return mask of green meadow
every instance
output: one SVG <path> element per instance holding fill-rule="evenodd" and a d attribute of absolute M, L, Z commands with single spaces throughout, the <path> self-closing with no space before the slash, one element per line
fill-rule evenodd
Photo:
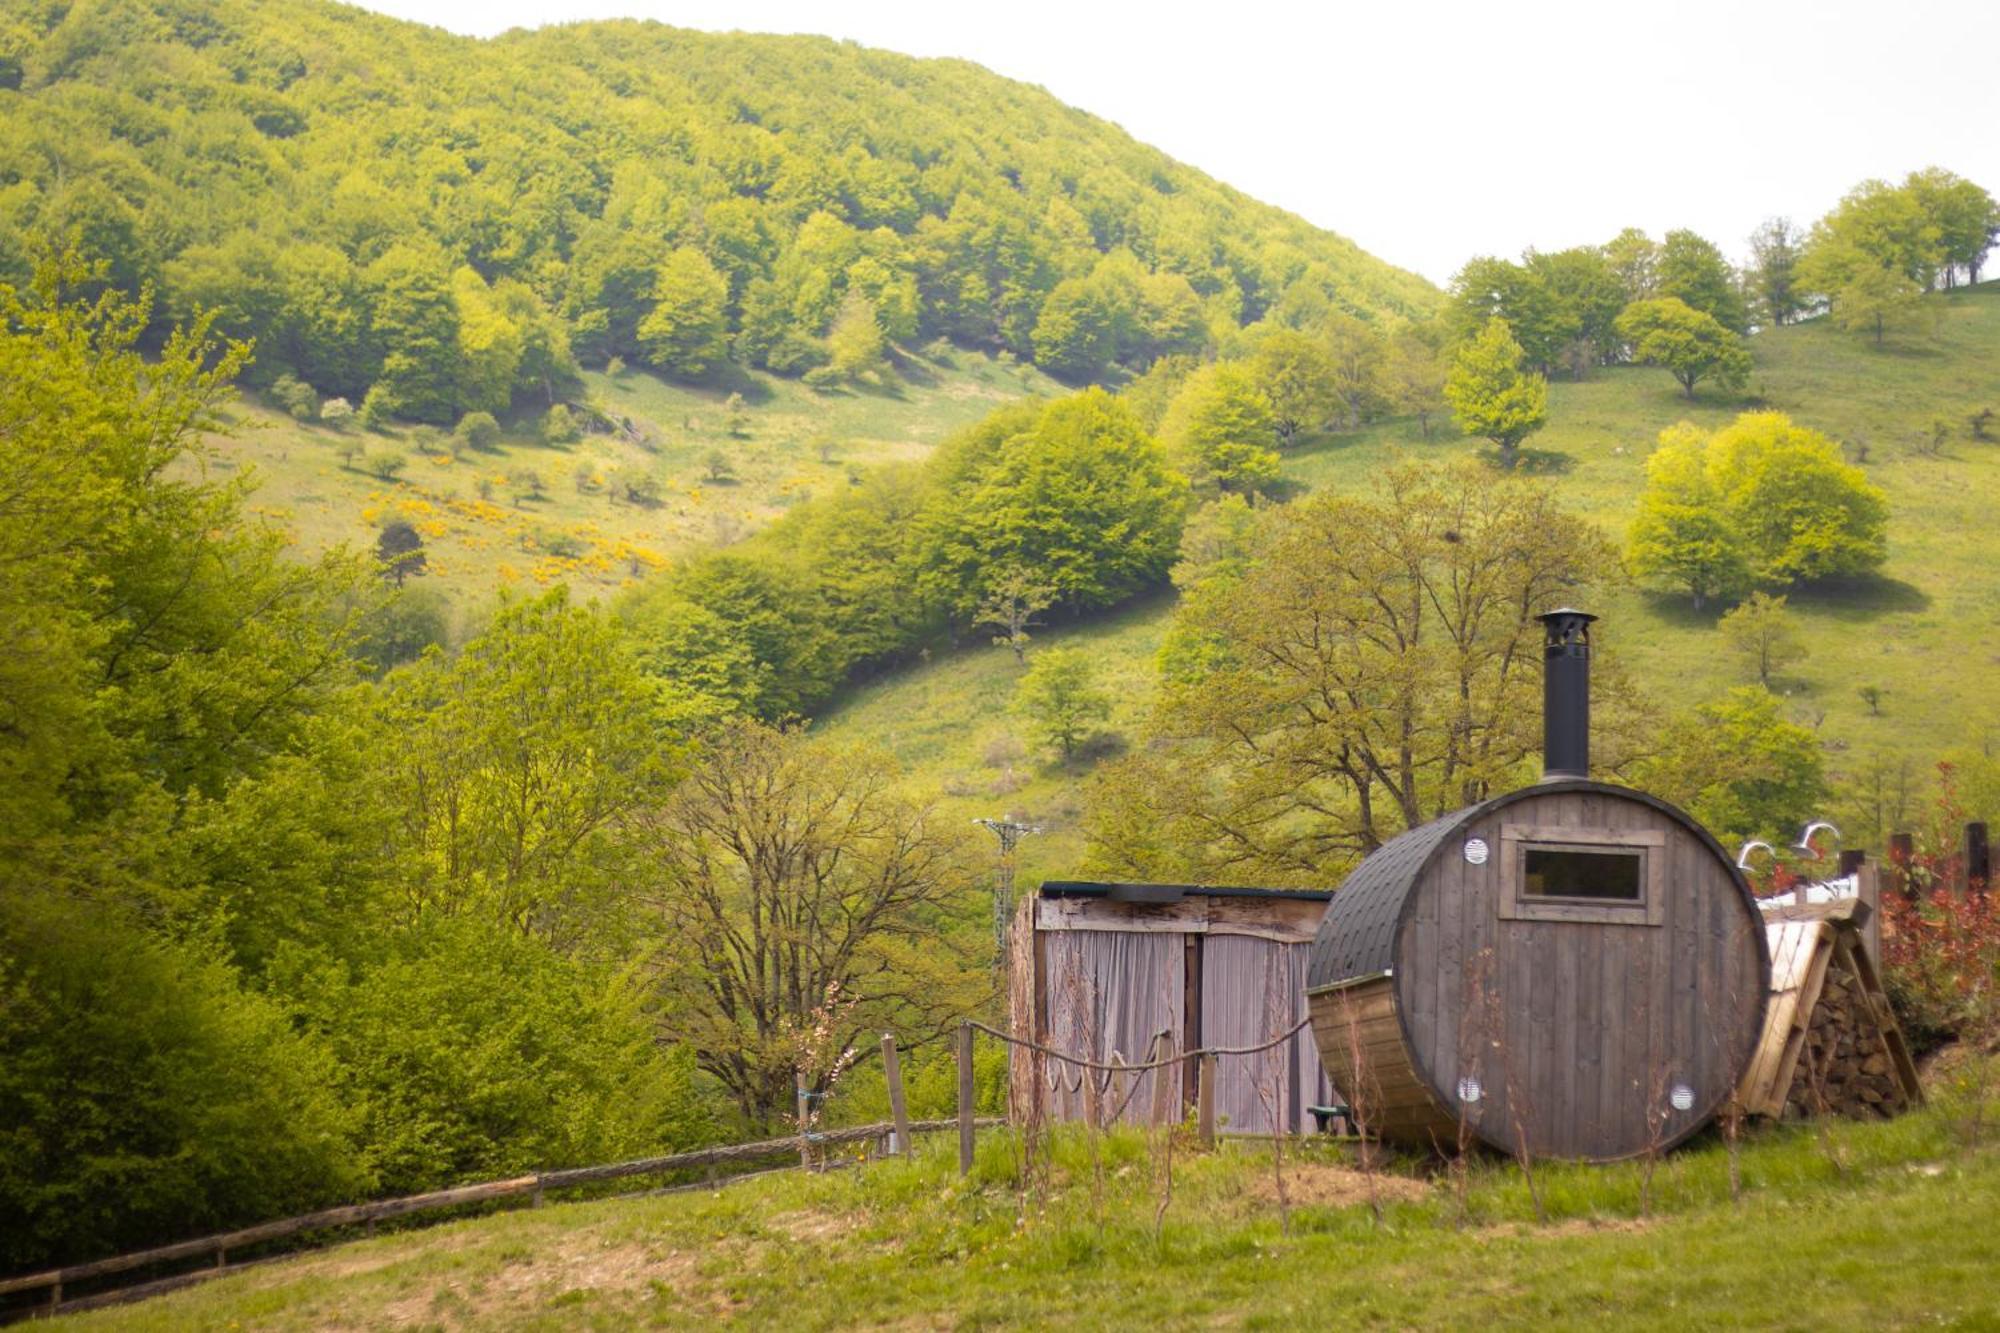
<path fill-rule="evenodd" d="M 1967 422 L 1983 406 L 2000 407 L 2000 282 L 1930 299 L 1936 332 L 1875 346 L 1818 321 L 1754 336 L 1756 370 L 1746 394 L 1685 396 L 1666 372 L 1636 367 L 1595 371 L 1586 381 L 1552 383 L 1549 425 L 1528 442 L 1522 470 L 1621 541 L 1644 483 L 1645 460 L 1661 430 L 1683 419 L 1716 429 L 1746 410 L 1780 410 L 1838 440 L 1890 497 L 1890 558 L 1879 579 L 1809 591 L 1790 600 L 1810 655 L 1774 682 L 1792 716 L 1817 728 L 1836 776 L 1906 758 L 1917 772 L 1960 747 L 1986 747 L 2000 737 L 2000 701 L 1987 686 L 2000 646 L 2000 440 L 1974 440 Z M 1069 874 L 1082 850 L 1074 825 L 1088 762 L 1065 767 L 1029 751 L 1009 704 L 1019 672 L 1009 651 L 980 642 L 853 691 L 819 724 L 829 732 L 873 739 L 891 748 L 921 787 L 969 816 L 1012 811 L 1041 822 L 1049 834 L 1023 843 L 1022 866 L 1030 876 Z M 1637 588 L 1612 572 L 1596 597 L 1600 646 L 1667 709 L 1689 708 L 1753 678 L 1725 650 L 1715 628 L 1722 607 L 1696 614 L 1685 596 Z M 1160 595 L 1088 623 L 1052 623 L 1034 632 L 1039 644 L 1074 643 L 1089 649 L 1116 700 L 1098 754 L 1141 743 L 1155 674 L 1151 662 L 1173 608 L 1172 597 Z M 1319 487 L 1360 490 L 1392 462 L 1487 458 L 1491 452 L 1435 419 L 1428 442 L 1415 420 L 1397 419 L 1354 433 L 1313 438 L 1285 457 L 1286 478 L 1297 491 Z M 1953 424 L 1953 437 L 1933 453 L 1926 428 L 1939 416 Z M 1881 691 L 1873 710 L 1859 692 L 1867 685 Z"/>

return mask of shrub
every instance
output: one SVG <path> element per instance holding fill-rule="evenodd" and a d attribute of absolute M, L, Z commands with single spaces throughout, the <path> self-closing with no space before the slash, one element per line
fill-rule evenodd
<path fill-rule="evenodd" d="M 119 910 L 41 892 L 10 890 L 0 904 L 0 1271 L 67 1261 L 292 1213 L 365 1194 L 374 1182 L 353 1147 L 356 1119 L 336 1100 L 334 1064 L 324 1048 L 295 1029 L 278 1005 L 240 987 L 229 967 L 185 946 L 158 940 Z"/>
<path fill-rule="evenodd" d="M 1959 898 L 1955 892 L 1965 872 L 1959 840 L 1968 815 L 1960 799 L 1957 770 L 1951 763 L 1939 763 L 1937 795 L 1914 832 L 1912 860 L 1902 870 L 1915 890 L 1914 899 L 1894 891 L 1882 894 L 1884 984 L 1912 1042 L 1923 1050 L 1957 1038 L 1989 1048 L 2000 1035 L 2000 900 L 1984 885 Z"/>
<path fill-rule="evenodd" d="M 467 916 L 432 918 L 353 985 L 330 984 L 306 1001 L 341 1061 L 341 1090 L 361 1118 L 360 1132 L 384 1192 L 404 1192 L 541 1168 L 594 1163 L 693 1146 L 711 1133 L 692 1087 L 692 1062 L 684 1051 L 659 1046 L 633 991 L 603 969 L 568 959 L 509 925 Z"/>
<path fill-rule="evenodd" d="M 558 403 L 549 408 L 542 421 L 541 436 L 545 442 L 554 445 L 565 445 L 581 439 L 582 431 L 575 417 L 566 405 Z"/>
<path fill-rule="evenodd" d="M 1911 1041 L 1922 1050 L 1959 1038 L 1976 1039 L 1984 1044 L 2000 1033 L 2000 904 L 1991 893 L 1972 893 L 1960 898 L 1940 886 L 1912 900 L 1894 892 L 1883 894 L 1884 984 Z M 1919 882 L 1935 879 L 1935 867 L 1921 854 L 1911 869 Z"/>
<path fill-rule="evenodd" d="M 320 412 L 318 396 L 310 386 L 288 373 L 279 377 L 271 386 L 271 397 L 284 410 L 295 419 L 303 422 L 313 420 Z"/>
<path fill-rule="evenodd" d="M 500 436 L 500 429 L 496 419 L 489 411 L 474 411 L 465 414 L 457 423 L 456 434 L 471 448 L 483 450 L 492 448 Z"/>
<path fill-rule="evenodd" d="M 322 421 L 337 427 L 344 425 L 346 421 L 354 416 L 355 410 L 347 398 L 341 397 L 332 397 L 325 400 L 320 406 L 319 415 Z"/>
<path fill-rule="evenodd" d="M 779 339 L 766 358 L 766 366 L 776 373 L 788 375 L 805 373 L 825 366 L 828 356 L 826 349 L 819 340 L 796 331 L 788 331 Z"/>
<path fill-rule="evenodd" d="M 528 500 L 539 500 L 545 498 L 545 486 L 540 473 L 533 468 L 522 467 L 508 470 L 506 477 L 510 491 L 517 505 Z"/>
<path fill-rule="evenodd" d="M 408 466 L 408 458 L 397 450 L 383 450 L 369 453 L 363 461 L 363 470 L 385 481 L 392 480 Z"/>
<path fill-rule="evenodd" d="M 448 597 L 435 587 L 410 586 L 373 608 L 363 619 L 360 638 L 356 648 L 357 655 L 375 667 L 378 673 L 420 658 L 429 646 L 443 647 L 449 643 L 450 615 Z"/>
<path fill-rule="evenodd" d="M 658 478 L 649 474 L 637 474 L 621 478 L 619 483 L 627 499 L 635 504 L 647 507 L 657 506 L 662 502 L 664 493 L 663 485 Z"/>
<path fill-rule="evenodd" d="M 385 385 L 378 384 L 368 389 L 358 413 L 360 424 L 367 430 L 378 431 L 384 428 L 395 413 L 395 404 L 392 393 Z"/>

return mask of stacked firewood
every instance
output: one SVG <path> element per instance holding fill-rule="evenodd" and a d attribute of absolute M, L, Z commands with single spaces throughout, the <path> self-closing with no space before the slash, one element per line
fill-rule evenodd
<path fill-rule="evenodd" d="M 1831 1113 L 1860 1117 L 1890 1117 L 1908 1108 L 1909 1101 L 1892 1063 L 1893 1057 L 1861 982 L 1842 955 L 1831 962 L 1801 1050 L 1787 1099 L 1786 1115 L 1800 1117 Z"/>

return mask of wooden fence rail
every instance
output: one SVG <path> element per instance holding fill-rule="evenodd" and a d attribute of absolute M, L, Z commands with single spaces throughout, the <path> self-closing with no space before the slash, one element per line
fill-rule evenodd
<path fill-rule="evenodd" d="M 883 1138 L 893 1132 L 900 1135 L 898 1150 L 908 1153 L 909 1134 L 961 1128 L 961 1119 L 906 1121 L 898 1121 L 826 1130 L 762 1141 L 720 1146 L 618 1163 L 542 1172 L 407 1196 L 338 1207 L 74 1265 L 8 1278 L 0 1278 L 0 1297 L 47 1289 L 48 1303 L 0 1314 L 0 1320 L 34 1312 L 81 1308 L 85 1300 L 64 1301 L 64 1286 L 182 1259 L 213 1256 L 214 1267 L 103 1294 L 104 1298 L 129 1297 L 235 1270 L 227 1266 L 228 1252 L 301 1233 L 342 1228 L 411 1214 L 512 1197 L 530 1196 L 538 1204 L 544 1191 L 700 1167 L 755 1160 L 784 1154 Z M 986 1127 L 1002 1122 L 988 1116 L 976 1122 Z"/>

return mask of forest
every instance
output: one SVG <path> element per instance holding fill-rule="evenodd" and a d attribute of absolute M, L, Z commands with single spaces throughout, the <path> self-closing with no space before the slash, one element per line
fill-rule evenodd
<path fill-rule="evenodd" d="M 35 0 L 0 19 L 0 858 L 0 1268 L 59 1262 L 348 1199 L 683 1147 L 790 1124 L 796 1087 L 831 1088 L 850 1044 L 889 1029 L 910 1039 L 914 1097 L 945 1097 L 947 1025 L 995 1004 L 989 843 L 885 742 L 822 722 L 867 686 L 986 652 L 1010 671 L 1010 717 L 1036 744 L 997 759 L 1077 779 L 1080 862 L 1106 875 L 1323 885 L 1400 830 L 1528 776 L 1535 752 L 1534 611 L 1635 590 L 1710 617 L 1745 681 L 1683 708 L 1609 656 L 1601 677 L 1604 774 L 1677 799 L 1724 838 L 1774 837 L 1862 788 L 1783 690 L 1804 645 L 1787 601 L 1875 587 L 1905 524 L 1861 448 L 1765 398 L 1758 340 L 1809 323 L 1871 352 L 1928 338 L 1948 295 L 1979 289 L 2000 212 L 1984 187 L 1935 168 L 1859 185 L 1813 223 L 1767 222 L 1740 263 L 1688 230 L 1467 263 L 1445 291 L 1193 171 L 1054 98 L 957 61 L 921 61 L 821 39 L 714 36 L 625 21 L 556 27 L 479 43 L 327 3 Z M 638 431 L 604 387 L 624 374 L 689 388 L 737 433 L 773 379 L 829 402 L 893 396 L 960 354 L 1035 365 L 1063 391 L 1001 402 L 902 461 L 849 469 L 756 531 L 688 553 L 603 598 L 580 587 L 505 593 L 453 620 L 429 593 L 425 524 L 384 513 L 363 543 L 308 544 L 259 509 L 254 474 L 221 466 L 240 404 L 295 422 L 331 471 L 367 467 L 397 496 L 396 448 L 491 458 L 503 433 L 555 450 Z M 1643 482 L 1615 530 L 1578 511 L 1549 438 L 1552 392 L 1612 373 L 1669 388 L 1643 428 Z M 1138 736 L 1101 746 L 1115 692 L 1090 652 L 1041 640 L 1149 605 L 1166 607 Z M 1418 442 L 1339 488 L 1300 480 L 1315 451 L 1392 422 Z M 1934 448 L 1988 439 L 1994 411 L 1980 402 L 1926 418 Z M 653 516 L 658 476 L 577 480 Z M 1957 790 L 1973 803 L 2000 797 L 2000 766 L 1965 763 Z M 1922 1016 L 1940 1034 L 1964 1017 L 1937 995 Z"/>

